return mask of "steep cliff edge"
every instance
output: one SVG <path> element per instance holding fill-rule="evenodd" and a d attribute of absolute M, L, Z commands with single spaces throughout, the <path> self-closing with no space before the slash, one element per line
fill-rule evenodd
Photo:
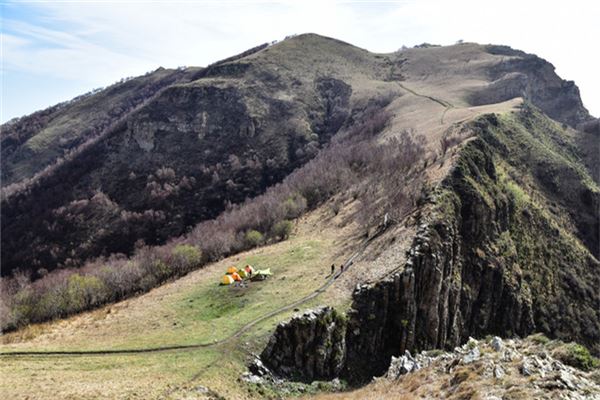
<path fill-rule="evenodd" d="M 280 373 L 292 378 L 311 380 L 315 377 L 321 377 L 332 380 L 342 372 L 346 350 L 345 344 L 346 326 L 345 318 L 329 306 L 318 310 L 310 310 L 294 317 L 290 321 L 278 325 L 267 346 L 262 353 L 261 358 L 267 360 L 269 365 Z"/>
<path fill-rule="evenodd" d="M 487 71 L 490 83 L 486 88 L 471 95 L 469 101 L 474 105 L 498 103 L 516 97 L 523 97 L 544 111 L 547 115 L 556 120 L 574 127 L 593 120 L 582 102 L 578 88 L 573 81 L 562 80 L 555 72 L 555 67 L 549 62 L 535 55 L 516 50 L 507 46 L 489 45 L 485 48 L 490 54 L 504 56 L 502 60 Z"/>
<path fill-rule="evenodd" d="M 408 261 L 394 276 L 375 284 L 356 288 L 347 321 L 345 343 L 345 365 L 340 374 L 353 382 L 362 382 L 385 372 L 392 356 L 411 350 L 455 347 L 471 336 L 493 334 L 504 336 L 524 336 L 536 330 L 564 340 L 575 340 L 588 346 L 596 353 L 600 351 L 600 296 L 596 290 L 600 283 L 600 264 L 597 258 L 597 246 L 599 189 L 579 161 L 579 150 L 575 147 L 573 134 L 526 104 L 519 113 L 507 115 L 485 115 L 469 125 L 476 137 L 463 145 L 454 167 L 443 183 L 425 195 L 421 209 L 420 226 L 411 248 Z M 274 366 L 265 358 L 265 363 L 279 372 L 282 365 Z M 315 378 L 328 378 L 315 373 Z"/>

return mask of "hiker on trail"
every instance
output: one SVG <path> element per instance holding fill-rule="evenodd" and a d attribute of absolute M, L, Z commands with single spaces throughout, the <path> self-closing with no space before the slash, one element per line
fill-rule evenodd
<path fill-rule="evenodd" d="M 340 269 L 341 267 L 341 273 L 345 272 L 344 271 L 344 264 L 341 264 Z"/>
<path fill-rule="evenodd" d="M 332 264 L 331 267 L 331 275 L 333 275 L 335 271 L 335 264 Z"/>

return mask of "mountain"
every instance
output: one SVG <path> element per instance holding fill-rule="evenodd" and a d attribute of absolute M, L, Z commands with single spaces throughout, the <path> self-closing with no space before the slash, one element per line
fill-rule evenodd
<path fill-rule="evenodd" d="M 302 35 L 271 46 L 260 46 L 238 57 L 204 69 L 193 68 L 175 71 L 160 70 L 18 120 L 3 127 L 2 146 L 2 170 L 5 193 L 2 210 L 2 270 L 4 276 L 17 268 L 51 270 L 62 265 L 80 265 L 87 259 L 116 252 L 130 254 L 139 239 L 154 245 L 183 233 L 197 222 L 215 217 L 229 203 L 237 203 L 258 194 L 310 159 L 341 128 L 353 109 L 378 96 L 398 96 L 392 111 L 397 115 L 406 114 L 410 108 L 421 107 L 423 114 L 441 106 L 425 97 L 415 98 L 403 88 L 403 81 L 412 90 L 434 93 L 448 102 L 448 118 L 470 106 L 501 102 L 522 96 L 559 121 L 575 126 L 592 119 L 579 100 L 577 86 L 556 76 L 551 65 L 539 58 L 499 46 L 464 45 L 413 49 L 388 55 L 372 54 L 342 42 L 313 35 Z M 441 126 L 417 126 L 416 130 L 428 130 L 427 138 L 433 138 Z"/>
<path fill-rule="evenodd" d="M 269 47 L 260 46 L 250 55 L 201 70 L 167 71 L 161 70 L 110 88 L 48 113 L 47 124 L 38 132 L 29 131 L 29 117 L 9 125 L 6 142 L 14 136 L 29 138 L 19 146 L 8 147 L 3 160 L 8 184 L 21 177 L 30 179 L 3 199 L 2 216 L 2 269 L 4 276 L 16 268 L 45 268 L 50 270 L 62 265 L 79 265 L 88 258 L 115 253 L 130 253 L 139 239 L 155 245 L 183 233 L 195 223 L 215 217 L 230 203 L 237 203 L 260 193 L 314 156 L 347 119 L 352 88 L 340 78 L 363 80 L 377 79 L 376 60 L 367 52 L 333 40 L 307 36 Z M 97 103 L 122 111 L 111 125 L 94 135 L 46 173 L 38 177 L 31 176 L 61 151 L 61 142 L 68 150 L 74 141 L 85 141 L 89 120 L 100 125 L 94 114 L 98 113 Z M 147 81 L 158 82 L 150 97 L 144 97 L 139 86 Z M 119 100 L 141 97 L 141 104 L 125 111 Z M 339 68 L 348 58 L 355 61 L 357 69 Z M 81 120 L 79 131 L 71 127 L 76 120 Z M 356 89 L 356 101 L 366 96 Z M 306 58 L 309 47 L 313 54 Z"/>
<path fill-rule="evenodd" d="M 599 122 L 583 107 L 576 84 L 559 78 L 549 61 L 505 46 L 464 43 L 448 46 L 423 45 L 379 55 L 331 38 L 307 33 L 257 47 L 204 68 L 161 69 L 2 125 L 2 274 L 11 284 L 1 324 L 16 331 L 4 342 L 10 352 L 28 350 L 43 342 L 51 349 L 82 348 L 95 341 L 97 327 L 107 337 L 117 337 L 121 347 L 140 342 L 150 347 L 173 344 L 173 326 L 157 322 L 154 307 L 166 315 L 176 314 L 186 340 L 216 341 L 215 346 L 227 346 L 248 331 L 248 351 L 260 354 L 260 370 L 292 384 L 289 388 L 255 383 L 230 389 L 207 362 L 208 378 L 190 377 L 190 382 L 211 384 L 206 396 L 259 397 L 322 380 L 341 379 L 353 387 L 387 372 L 393 356 L 436 349 L 452 350 L 474 336 L 524 337 L 539 331 L 553 339 L 583 344 L 594 354 L 600 354 L 600 255 Z M 207 279 L 219 278 L 222 266 L 257 261 L 273 268 L 276 279 L 233 296 L 227 289 L 218 292 Z M 51 324 L 54 333 L 38 332 L 30 342 L 25 325 L 96 308 L 149 290 L 202 266 L 187 277 L 156 289 L 164 298 L 151 293 L 107 307 L 112 316 L 87 325 L 88 313 L 74 318 L 77 339 L 64 339 L 64 327 Z M 245 369 L 247 356 L 224 350 L 223 362 L 238 372 Z M 286 311 L 307 305 L 332 306 L 288 321 Z M 323 282 L 324 269 L 344 261 L 345 270 Z M 178 381 L 176 394 L 189 395 L 194 389 Z M 215 334 L 228 334 L 239 327 L 238 336 L 212 337 L 206 329 L 208 323 Z M 18 286 L 24 271 L 32 274 L 34 282 Z M 146 327 L 147 333 L 130 329 L 134 320 Z M 265 329 L 260 315 L 273 315 Z M 172 300 L 182 284 L 185 296 Z"/>

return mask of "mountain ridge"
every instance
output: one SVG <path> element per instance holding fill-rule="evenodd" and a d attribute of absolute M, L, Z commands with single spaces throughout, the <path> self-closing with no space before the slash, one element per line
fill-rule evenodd
<path fill-rule="evenodd" d="M 34 164 L 27 177 L 2 189 L 2 273 L 23 270 L 1 280 L 0 326 L 14 330 L 3 335 L 6 376 L 14 377 L 16 388 L 5 388 L 17 397 L 29 394 L 27 361 L 9 354 L 37 351 L 43 369 L 44 351 L 57 352 L 57 362 L 86 379 L 65 380 L 62 372 L 50 368 L 36 384 L 61 397 L 114 397 L 128 393 L 150 398 L 210 397 L 257 398 L 290 395 L 289 390 L 314 390 L 314 380 L 341 378 L 357 386 L 386 371 L 402 353 L 461 346 L 471 336 L 523 337 L 539 331 L 554 339 L 580 342 L 597 355 L 600 332 L 599 296 L 594 288 L 600 281 L 598 207 L 600 202 L 597 122 L 582 105 L 577 86 L 556 76 L 552 65 L 536 56 L 502 46 L 463 43 L 445 47 L 421 46 L 388 54 L 375 54 L 334 39 L 308 34 L 254 48 L 201 69 L 163 70 L 127 82 L 134 90 L 112 103 L 103 91 L 80 100 L 123 105 L 109 124 L 77 144 L 77 134 L 53 125 L 52 109 L 46 122 L 26 118 L 5 137 L 14 141 L 7 154 L 27 153 L 18 147 L 35 138 L 35 128 L 55 141 L 41 159 L 49 161 L 60 148 L 71 152 L 52 167 Z M 243 287 L 218 287 L 224 269 L 234 264 L 273 268 L 273 279 Z M 286 379 L 282 391 L 256 383 L 245 367 L 259 353 L 271 372 Z M 103 350 L 158 348 L 180 349 L 149 362 L 142 353 L 126 361 Z M 287 321 L 296 300 L 311 297 L 304 307 L 328 305 L 325 314 Z M 62 359 L 60 352 L 104 353 L 92 368 L 86 359 Z M 254 320 L 262 321 L 241 334 L 235 347 L 221 341 Z M 103 393 L 94 392 L 96 366 L 102 366 Z M 238 385 L 230 385 L 233 375 L 242 375 Z M 201 351 L 185 350 L 215 342 Z M 49 381 L 70 382 L 59 389 Z M 148 89 L 143 96 L 135 93 L 139 86 Z"/>
<path fill-rule="evenodd" d="M 40 192 L 43 183 L 34 185 L 37 198 L 52 198 L 51 205 L 34 216 L 21 216 L 18 226 L 32 231 L 33 221 L 25 224 L 23 217 L 53 223 L 50 213 L 76 200 L 89 200 L 100 191 L 117 207 L 105 217 L 117 224 L 117 214 L 147 212 L 153 215 L 149 228 L 134 228 L 136 239 L 114 238 L 114 232 L 104 239 L 107 253 L 100 248 L 75 250 L 74 257 L 66 257 L 66 249 L 53 251 L 57 257 L 31 250 L 25 243 L 47 241 L 53 234 L 46 232 L 38 239 L 31 237 L 17 244 L 4 243 L 3 275 L 18 267 L 14 255 L 16 245 L 29 255 L 20 263 L 51 269 L 69 259 L 77 265 L 89 258 L 114 252 L 130 253 L 134 241 L 140 238 L 155 244 L 178 235 L 195 223 L 214 216 L 223 209 L 223 200 L 235 203 L 259 193 L 313 156 L 343 124 L 352 109 L 377 96 L 400 97 L 390 108 L 397 118 L 405 120 L 405 107 L 401 103 L 408 84 L 420 91 L 424 83 L 453 97 L 473 97 L 473 87 L 480 87 L 481 83 L 467 87 L 449 85 L 444 73 L 430 60 L 452 54 L 445 63 L 447 68 L 474 57 L 489 65 L 497 56 L 487 53 L 488 46 L 465 44 L 446 47 L 411 49 L 387 55 L 378 55 L 336 40 L 306 33 L 269 46 L 262 45 L 201 70 L 189 69 L 179 71 L 157 70 L 154 74 L 167 74 L 165 79 L 173 80 L 140 106 L 124 113 L 120 125 L 109 127 L 111 139 L 101 139 L 91 146 L 109 157 L 90 159 L 76 173 L 78 184 L 66 175 L 55 180 L 54 186 L 70 179 L 76 190 L 63 189 Z M 228 132 L 223 138 L 236 136 L 259 141 L 253 147 L 272 150 L 256 153 L 252 146 L 244 153 L 230 155 L 273 166 L 262 167 L 261 176 L 235 177 L 218 169 L 228 157 L 200 156 L 198 163 L 209 170 L 193 170 L 176 160 L 184 154 L 197 158 L 201 152 L 175 154 L 173 145 L 179 141 L 182 150 L 188 151 L 196 145 L 184 137 L 198 130 L 211 137 L 217 132 Z M 177 177 L 167 185 L 177 188 L 183 185 L 181 199 L 166 199 L 165 205 L 156 209 L 156 196 L 139 197 L 145 190 L 140 174 L 149 176 L 163 167 L 173 169 Z M 185 211 L 180 206 L 190 203 L 184 192 L 199 182 L 215 176 L 215 172 L 225 175 L 211 193 L 222 192 L 225 198 L 206 198 L 209 207 Z M 494 100 L 503 101 L 520 93 L 550 110 L 555 106 L 546 102 L 536 74 L 526 88 L 509 82 L 508 95 Z M 561 118 L 565 123 L 578 124 L 592 119 L 579 101 L 569 99 L 574 114 Z M 5 194 L 3 236 L 10 238 L 25 236 L 9 228 L 15 215 Z M 11 155 L 29 152 L 37 135 L 26 140 L 24 150 L 10 152 L 13 147 L 4 146 L 3 173 L 10 174 Z M 155 132 L 172 130 L 168 153 L 154 148 Z M 220 142 L 205 142 L 203 153 L 226 154 L 228 147 L 210 149 Z M 520 68 L 523 64 L 500 60 L 503 72 Z M 563 97 L 578 99 L 577 87 L 569 83 Z M 526 56 L 527 60 L 534 59 L 533 69 L 540 65 L 552 72 L 552 66 L 534 56 Z M 85 156 L 74 154 L 65 158 L 63 170 Z M 173 227 L 156 233 L 156 225 L 167 218 Z M 467 108 L 448 104 L 446 118 Z M 559 77 L 551 82 L 554 92 L 564 90 Z M 222 184 L 229 182 L 248 191 L 228 190 Z M 481 79 L 485 79 L 485 71 L 476 66 L 472 71 Z M 215 109 L 202 102 L 203 97 L 219 104 Z M 421 130 L 441 130 L 443 124 L 434 128 L 428 122 Z M 474 105 L 491 101 L 480 95 Z M 286 127 L 279 127 L 273 121 L 286 119 Z M 18 196 L 16 203 L 32 201 L 25 196 Z M 329 74 L 337 78 L 324 78 L 319 85 L 319 76 Z M 171 107 L 175 113 L 168 116 L 161 113 Z M 409 77 L 394 76 L 398 68 Z M 131 187 L 137 188 L 129 199 L 126 194 Z M 76 236 L 89 236 L 91 232 L 77 232 Z M 35 160 L 40 157 L 19 156 L 27 160 Z M 136 78 L 125 83 L 135 87 Z M 55 134 L 55 140 L 64 140 L 63 135 Z M 5 141 L 11 138 L 10 132 L 3 135 Z M 282 137 L 274 131 L 288 131 Z M 143 153 L 153 154 L 151 162 Z M 257 129 L 264 131 L 254 139 Z M 129 243 L 122 247 L 110 243 Z M 313 99 L 304 104 L 298 99 Z M 165 195 L 164 186 L 157 195 Z M 493 88 L 498 78 L 489 84 Z M 91 101 L 95 95 L 81 101 Z M 136 175 L 132 181 L 124 178 Z M 107 164 L 110 159 L 118 164 Z M 316 133 L 318 140 L 310 139 Z M 118 86 L 107 90 L 117 91 Z"/>

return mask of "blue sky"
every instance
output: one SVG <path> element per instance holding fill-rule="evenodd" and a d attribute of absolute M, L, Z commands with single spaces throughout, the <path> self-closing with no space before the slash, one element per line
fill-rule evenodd
<path fill-rule="evenodd" d="M 410 46 L 424 42 L 451 44 L 459 40 L 504 44 L 537 54 L 553 63 L 561 77 L 575 81 L 580 88 L 584 103 L 594 116 L 600 116 L 600 83 L 598 41 L 600 37 L 600 2 L 586 0 L 556 1 L 515 0 L 493 1 L 474 0 L 334 1 L 321 0 L 287 1 L 81 1 L 2 1 L 2 89 L 1 122 L 24 115 L 99 87 L 108 85 L 124 77 L 139 75 L 159 67 L 202 66 L 267 41 L 278 40 L 290 34 L 312 32 L 335 37 L 376 52 L 393 52 L 403 45 Z"/>

